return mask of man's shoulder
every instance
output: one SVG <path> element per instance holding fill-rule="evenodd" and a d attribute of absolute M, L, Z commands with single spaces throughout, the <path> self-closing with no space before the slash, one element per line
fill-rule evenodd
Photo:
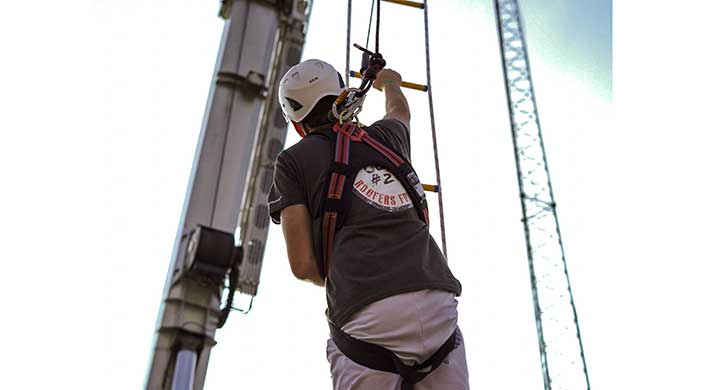
<path fill-rule="evenodd" d="M 379 128 L 406 136 L 408 136 L 410 130 L 402 122 L 396 119 L 382 119 L 373 123 L 370 127 L 375 127 Z"/>
<path fill-rule="evenodd" d="M 290 167 L 294 167 L 302 169 L 309 165 L 309 160 L 314 156 L 324 156 L 326 155 L 325 151 L 330 149 L 328 140 L 322 135 L 310 134 L 289 147 L 282 150 L 278 155 L 276 161 L 276 165 L 280 166 L 284 165 Z"/>
<path fill-rule="evenodd" d="M 369 126 L 370 132 L 373 136 L 378 135 L 384 143 L 396 150 L 397 152 L 402 154 L 405 158 L 410 159 L 410 134 L 408 128 L 400 121 L 396 119 L 381 119 Z"/>
<path fill-rule="evenodd" d="M 310 141 L 306 138 L 304 138 L 299 140 L 295 143 L 284 149 L 279 153 L 279 158 L 289 158 L 287 159 L 295 158 L 307 152 L 311 149 L 312 145 Z"/>
<path fill-rule="evenodd" d="M 310 153 L 313 150 L 321 148 L 327 147 L 329 143 L 329 140 L 325 133 L 321 132 L 322 133 L 315 133 L 308 135 L 289 147 L 283 150 L 283 152 L 286 152 L 291 155 L 298 155 Z"/>

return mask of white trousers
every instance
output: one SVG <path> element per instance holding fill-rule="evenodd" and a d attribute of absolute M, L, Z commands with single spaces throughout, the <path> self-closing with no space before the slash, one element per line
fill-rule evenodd
<path fill-rule="evenodd" d="M 421 363 L 431 357 L 457 328 L 457 302 L 453 293 L 437 290 L 421 290 L 397 295 L 372 303 L 355 314 L 341 329 L 354 338 L 382 346 L 392 351 L 407 365 Z M 330 338 L 327 344 L 327 355 L 330 366 L 334 390 L 399 390 L 401 386 L 401 377 L 396 374 L 370 369 L 354 362 L 345 356 Z M 421 381 L 414 385 L 414 390 L 429 390 L 433 389 L 454 390 L 469 390 L 467 366 L 463 339 L 461 333 L 456 348 L 444 359 L 443 363 Z"/>

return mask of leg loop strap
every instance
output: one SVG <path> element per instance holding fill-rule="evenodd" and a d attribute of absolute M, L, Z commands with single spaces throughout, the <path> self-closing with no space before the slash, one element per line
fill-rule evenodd
<path fill-rule="evenodd" d="M 399 374 L 402 378 L 402 390 L 412 390 L 414 385 L 423 379 L 440 365 L 448 354 L 455 348 L 458 332 L 457 328 L 438 350 L 428 359 L 422 363 L 411 366 L 406 365 L 391 351 L 383 347 L 353 338 L 333 324 L 329 322 L 331 337 L 337 346 L 344 355 L 356 363 L 371 369 Z"/>

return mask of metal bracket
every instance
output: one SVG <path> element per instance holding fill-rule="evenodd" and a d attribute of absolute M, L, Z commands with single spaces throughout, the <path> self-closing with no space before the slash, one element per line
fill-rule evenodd
<path fill-rule="evenodd" d="M 268 91 L 265 82 L 265 75 L 252 71 L 248 72 L 247 77 L 233 72 L 220 71 L 217 75 L 216 82 L 218 84 L 241 88 L 245 91 L 255 96 L 258 96 L 265 99 L 268 95 Z"/>

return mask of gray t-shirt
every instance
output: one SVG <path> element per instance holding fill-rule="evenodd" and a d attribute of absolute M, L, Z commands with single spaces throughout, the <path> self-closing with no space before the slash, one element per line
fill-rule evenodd
<path fill-rule="evenodd" d="M 341 327 L 351 315 L 363 307 L 375 301 L 394 295 L 424 289 L 441 289 L 460 295 L 461 285 L 448 268 L 445 258 L 429 233 L 428 228 L 419 218 L 407 193 L 392 173 L 381 167 L 368 166 L 359 170 L 349 194 L 350 206 L 346 214 L 344 225 L 336 232 L 329 265 L 326 287 L 329 319 Z M 294 145 L 279 154 L 275 167 L 273 185 L 269 195 L 270 214 L 274 223 L 280 223 L 280 211 L 293 204 L 305 204 L 311 214 L 315 253 L 320 257 L 321 239 L 321 207 L 325 199 L 324 187 L 329 177 L 333 154 L 330 139 L 336 139 L 331 128 L 310 134 Z M 365 129 L 370 135 L 409 160 L 410 156 L 409 130 L 397 120 L 380 120 Z"/>

